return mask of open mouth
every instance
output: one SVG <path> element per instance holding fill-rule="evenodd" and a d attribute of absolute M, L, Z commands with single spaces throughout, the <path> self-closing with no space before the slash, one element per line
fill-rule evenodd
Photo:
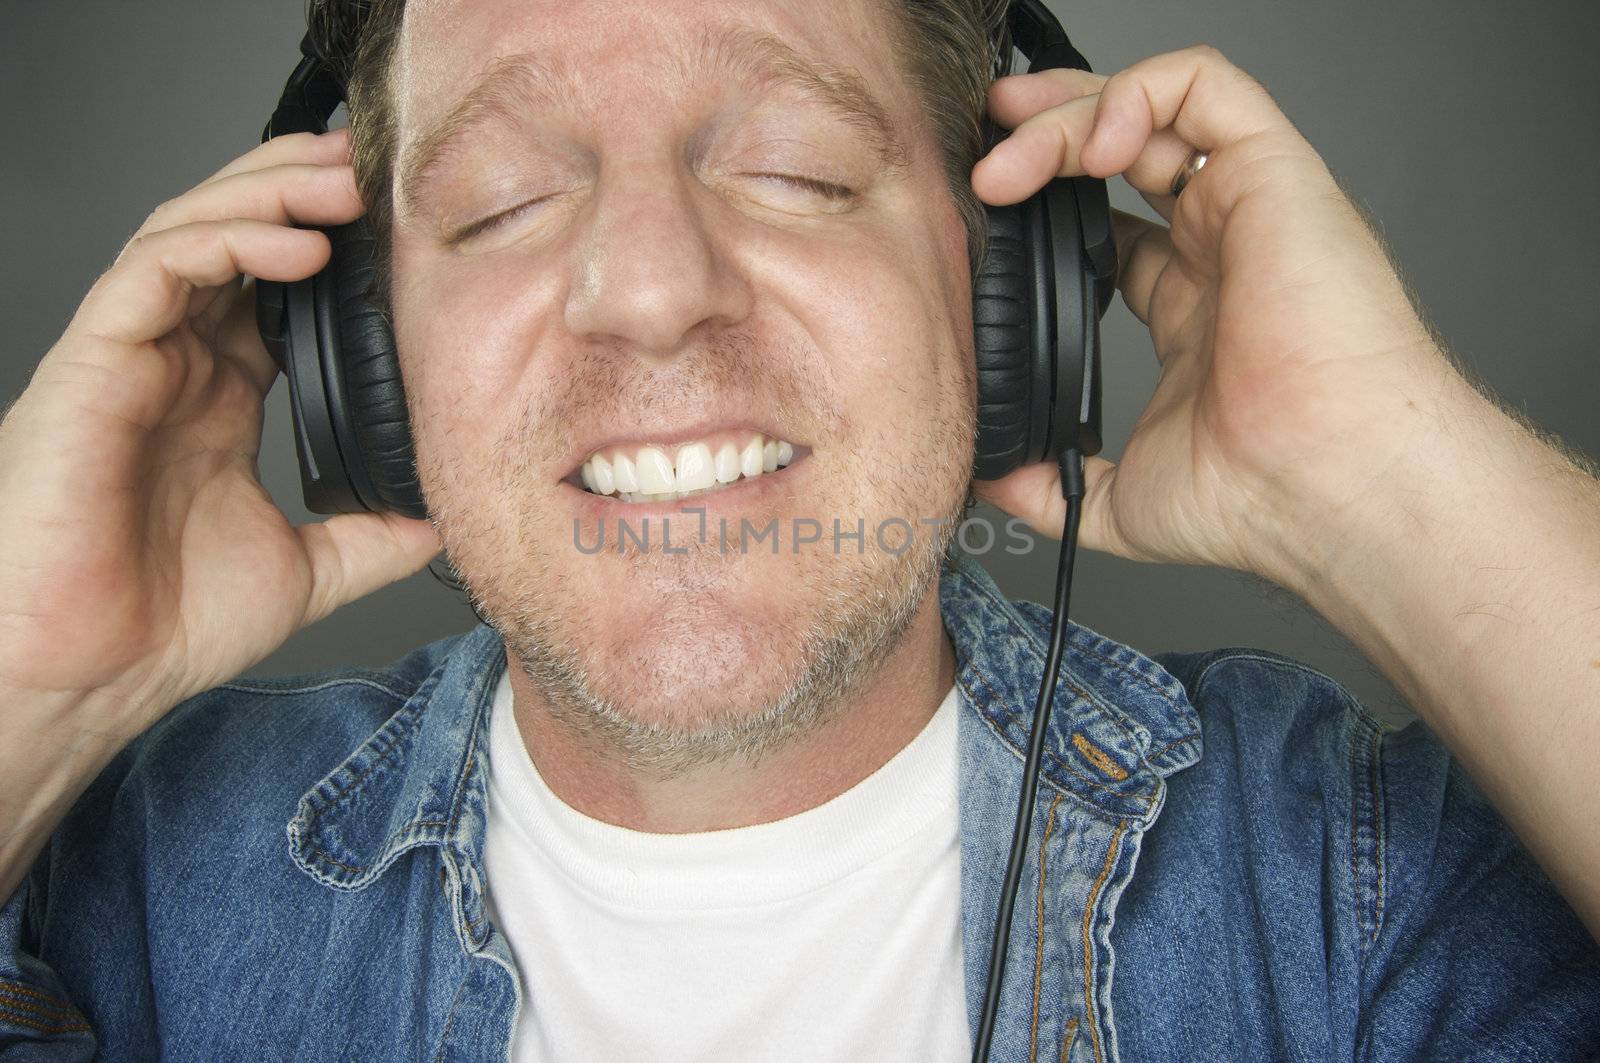
<path fill-rule="evenodd" d="M 669 446 L 651 444 L 610 446 L 591 454 L 568 480 L 576 479 L 588 492 L 628 503 L 664 502 L 710 493 L 782 470 L 807 456 L 809 449 L 784 440 L 748 431 L 721 432 L 701 439 Z"/>

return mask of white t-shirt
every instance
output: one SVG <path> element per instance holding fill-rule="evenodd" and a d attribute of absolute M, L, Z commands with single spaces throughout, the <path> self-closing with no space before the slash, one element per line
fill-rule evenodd
<path fill-rule="evenodd" d="M 813 809 L 781 820 L 749 827 L 692 834 L 652 834 L 603 823 L 564 804 L 545 784 L 530 760 L 514 722 L 509 681 L 502 676 L 492 712 L 486 863 L 490 912 L 509 943 L 524 986 L 511 1059 L 528 1061 L 821 1060 L 966 1060 L 972 1053 L 963 983 L 959 864 L 957 706 L 953 688 L 922 732 L 880 769 L 848 791 Z"/>

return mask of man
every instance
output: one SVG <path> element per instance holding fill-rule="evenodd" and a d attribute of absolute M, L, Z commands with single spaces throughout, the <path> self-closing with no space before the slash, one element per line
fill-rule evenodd
<path fill-rule="evenodd" d="M 1155 56 L 1109 78 L 1059 70 L 984 84 L 986 29 L 1004 5 L 814 2 L 620 4 L 415 0 L 375 7 L 353 70 L 354 171 L 345 134 L 275 139 L 157 211 L 93 290 L 0 429 L 0 503 L 11 520 L 0 575 L 0 794 L 8 827 L 0 838 L 0 1042 L 20 1059 L 415 1058 L 962 1058 L 969 1050 L 1047 615 L 1001 598 L 981 570 L 926 534 L 902 550 L 721 550 L 688 534 L 705 517 L 950 522 L 969 492 L 974 409 L 969 269 L 981 238 L 972 204 L 1017 202 L 1058 174 L 1124 175 L 1172 227 L 1119 218 L 1123 297 L 1152 330 L 1164 375 L 1119 464 L 1091 460 L 1082 542 L 1129 557 L 1249 569 L 1302 594 L 1365 648 L 1435 730 L 1384 734 L 1329 680 L 1288 660 L 1246 651 L 1148 656 L 1073 627 L 1013 934 L 995 1058 L 1587 1058 L 1600 1039 L 1600 796 L 1592 785 L 1600 743 L 1600 565 L 1593 472 L 1497 409 L 1460 378 L 1419 321 L 1379 246 L 1317 156 L 1257 85 L 1209 48 Z M 274 377 L 237 276 L 300 279 L 327 260 L 326 240 L 298 224 L 343 224 L 365 211 L 378 227 L 429 522 L 363 514 L 292 529 L 254 480 L 262 398 Z M 384 668 L 294 681 L 230 681 L 305 624 L 424 563 L 442 544 L 491 623 Z M 977 490 L 1048 533 L 1062 522 L 1058 474 L 1041 464 Z M 670 524 L 680 549 L 577 550 L 572 528 L 626 518 Z M 702 446 L 713 463 L 733 445 L 739 473 L 688 499 L 670 499 Z M 978 108 L 1015 131 L 973 169 Z M 1196 149 L 1209 159 L 1175 198 L 1172 179 Z"/>

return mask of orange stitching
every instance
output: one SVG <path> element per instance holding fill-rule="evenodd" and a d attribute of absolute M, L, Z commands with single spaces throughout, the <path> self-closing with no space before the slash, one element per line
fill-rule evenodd
<path fill-rule="evenodd" d="M 10 1022 L 21 1026 L 48 1034 L 53 1034 L 77 1032 L 91 1032 L 91 1028 L 86 1022 L 82 1023 L 55 1025 L 47 1025 L 25 1017 L 20 1013 L 6 1014 L 10 1009 L 4 1005 L 0 1005 L 0 1021 Z"/>
<path fill-rule="evenodd" d="M 1154 788 L 1147 793 L 1142 791 L 1133 795 L 1126 795 L 1087 775 L 1073 767 L 1071 763 L 1047 752 L 1044 760 L 1065 770 L 1088 785 L 1119 798 L 1130 796 L 1145 798 L 1147 808 L 1156 792 Z M 1000 701 L 989 680 L 973 665 L 970 669 L 983 685 L 988 694 L 987 701 L 992 702 Z M 1018 715 L 1002 706 L 998 710 L 1009 720 L 1026 731 Z M 1054 787 L 1061 785 L 1047 774 L 1046 778 Z M 969 690 L 969 696 L 973 693 Z"/>
<path fill-rule="evenodd" d="M 1036 1058 L 1044 944 L 1045 893 L 1047 870 L 1046 849 L 1052 831 L 1057 808 L 1063 796 L 1058 792 L 1054 797 L 1049 808 L 1044 832 L 1039 846 L 1039 883 L 1037 893 L 1036 932 L 1036 947 L 1034 969 L 1034 983 L 1032 1007 L 1032 1021 L 1030 1037 L 1030 1063 Z"/>
<path fill-rule="evenodd" d="M 14 993 L 5 985 L 0 985 L 0 1002 L 7 1002 L 3 1006 L 37 1015 L 81 1019 L 81 1014 L 77 1008 L 68 1003 L 57 1001 L 51 1004 L 42 1004 L 34 1002 L 24 995 Z M 34 994 L 42 999 L 52 999 L 39 994 Z"/>
<path fill-rule="evenodd" d="M 30 996 L 53 1004 L 71 1007 L 70 1002 L 58 997 L 43 992 L 11 979 L 0 977 L 0 987 L 4 987 L 24 996 Z"/>
<path fill-rule="evenodd" d="M 1114 831 L 1103 868 L 1091 888 L 1085 906 L 1082 928 L 1084 967 L 1085 1014 L 1091 1036 L 1094 1058 L 1099 1063 L 1102 1057 L 1093 997 L 1093 961 L 1091 937 L 1091 930 L 1097 898 L 1114 864 L 1119 842 L 1126 826 L 1126 820 L 1121 820 Z"/>
<path fill-rule="evenodd" d="M 1072 743 L 1084 757 L 1102 772 L 1118 781 L 1122 781 L 1128 779 L 1128 772 L 1115 762 L 1109 755 L 1089 741 L 1085 736 L 1075 731 L 1072 736 Z"/>
<path fill-rule="evenodd" d="M 1069 1050 L 1075 1039 L 1078 1023 L 1078 1018 L 1074 1016 L 1068 1018 L 1064 1028 L 1059 1057 L 1059 1063 L 1069 1063 Z"/>

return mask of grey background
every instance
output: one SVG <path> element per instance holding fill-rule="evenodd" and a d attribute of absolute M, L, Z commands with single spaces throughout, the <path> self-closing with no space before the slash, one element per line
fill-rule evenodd
<path fill-rule="evenodd" d="M 1542 4 L 1245 0 L 1203 4 L 1149 0 L 1140 4 L 1052 5 L 1097 70 L 1114 71 L 1146 56 L 1205 40 L 1259 79 L 1376 218 L 1440 332 L 1507 400 L 1590 454 L 1600 452 L 1593 303 L 1600 290 L 1600 123 L 1596 123 L 1600 6 L 1589 0 Z M 0 137 L 5 159 L 0 179 L 0 311 L 7 342 L 0 364 L 0 401 L 18 393 L 88 287 L 150 210 L 252 146 L 292 64 L 303 25 L 299 0 L 104 0 L 68 4 L 7 0 L 0 56 Z M 1230 572 L 1131 563 L 1086 552 L 1077 563 L 1072 618 L 1148 652 L 1239 644 L 1275 649 L 1323 668 L 1381 714 L 1401 719 L 1406 710 L 1392 688 L 1341 636 L 1287 592 Z M 257 670 L 272 673 L 381 662 L 475 621 L 460 598 L 423 573 L 360 601 L 292 639 Z M 1107 456 L 1116 457 L 1154 385 L 1157 368 L 1147 334 L 1118 301 L 1105 325 Z M 270 397 L 260 468 L 270 490 L 292 515 L 303 518 L 282 385 Z M 995 551 L 984 559 L 1009 594 L 1037 599 L 1049 597 L 1055 551 L 1041 548 L 1023 559 Z M 1153 216 L 1129 188 L 1113 185 L 1116 205 Z"/>

